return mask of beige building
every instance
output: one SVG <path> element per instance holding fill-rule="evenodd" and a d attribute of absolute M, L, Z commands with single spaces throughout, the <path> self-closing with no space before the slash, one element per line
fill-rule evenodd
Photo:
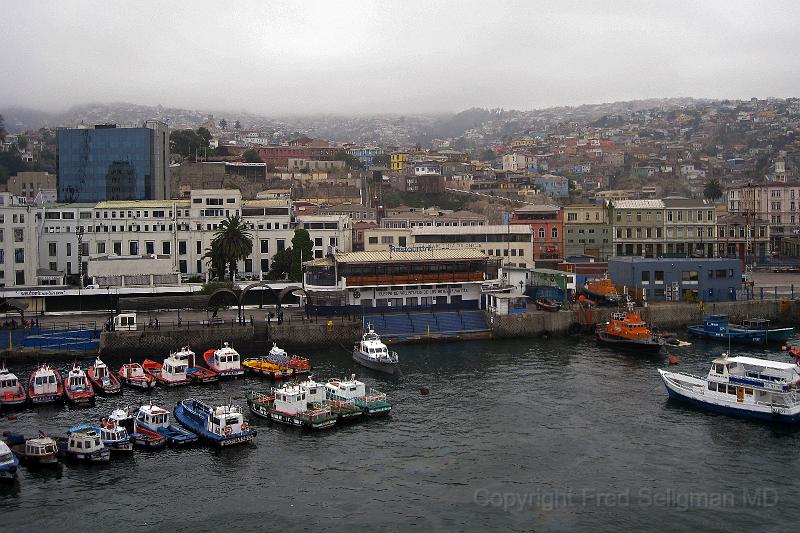
<path fill-rule="evenodd" d="M 40 191 L 56 191 L 57 187 L 57 180 L 55 175 L 44 172 L 20 172 L 9 178 L 6 185 L 6 191 L 14 195 L 24 197 L 31 201 L 35 199 Z"/>
<path fill-rule="evenodd" d="M 613 255 L 611 228 L 608 218 L 608 211 L 605 205 L 590 204 L 563 206 L 564 242 L 565 256 L 590 255 L 601 261 L 605 261 L 609 256 Z"/>

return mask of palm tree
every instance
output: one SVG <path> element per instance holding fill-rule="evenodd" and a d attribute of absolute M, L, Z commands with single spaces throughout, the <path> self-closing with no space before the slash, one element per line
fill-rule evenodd
<path fill-rule="evenodd" d="M 237 215 L 228 217 L 222 221 L 211 242 L 211 246 L 203 257 L 209 261 L 216 277 L 224 278 L 226 265 L 228 269 L 229 280 L 232 280 L 237 270 L 237 262 L 249 256 L 252 251 L 252 237 L 241 217 Z"/>
<path fill-rule="evenodd" d="M 705 184 L 703 195 L 707 199 L 715 200 L 723 196 L 723 190 L 719 180 L 716 178 L 712 178 Z"/>

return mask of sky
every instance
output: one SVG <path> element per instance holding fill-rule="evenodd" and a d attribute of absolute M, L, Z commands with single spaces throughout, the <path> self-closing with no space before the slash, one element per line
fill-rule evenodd
<path fill-rule="evenodd" d="M 453 112 L 472 107 L 527 109 L 661 97 L 751 98 L 800 96 L 800 30 L 800 2 L 680 1 L 546 1 L 314 1 L 149 1 L 119 2 L 3 0 L 0 15 L 0 105 L 57 111 L 88 102 L 125 102 L 204 110 L 247 111 L 266 114 L 343 113 L 355 114 Z"/>

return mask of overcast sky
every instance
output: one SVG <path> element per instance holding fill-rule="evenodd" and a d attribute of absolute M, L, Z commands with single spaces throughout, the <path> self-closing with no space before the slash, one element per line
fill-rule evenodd
<path fill-rule="evenodd" d="M 798 96 L 800 84 L 800 2 L 707 1 L 611 2 L 408 1 L 186 1 L 178 8 L 173 1 L 102 2 L 3 0 L 0 15 L 0 105 L 62 110 L 77 103 L 118 101 L 199 109 L 240 110 L 272 114 L 313 112 L 346 113 L 455 111 L 474 106 L 524 109 L 656 97 L 683 96 L 707 97 Z"/>

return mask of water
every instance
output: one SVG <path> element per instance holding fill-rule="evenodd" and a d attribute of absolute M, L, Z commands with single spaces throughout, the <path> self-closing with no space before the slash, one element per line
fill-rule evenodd
<path fill-rule="evenodd" d="M 668 400 L 655 369 L 665 366 L 666 355 L 644 358 L 600 348 L 588 338 L 459 343 L 399 347 L 404 374 L 392 378 L 354 367 L 347 352 L 338 347 L 312 355 L 318 378 L 356 372 L 368 384 L 386 392 L 395 406 L 391 416 L 312 435 L 249 417 L 259 433 L 254 446 L 218 451 L 201 446 L 136 453 L 105 467 L 65 466 L 60 473 L 36 473 L 20 468 L 18 484 L 0 486 L 1 530 L 14 531 L 30 528 L 84 530 L 91 524 L 101 530 L 210 531 L 235 527 L 243 531 L 286 530 L 333 531 L 590 530 L 771 530 L 786 529 L 799 518 L 800 431 L 705 413 Z M 20 411 L 16 420 L 0 417 L 0 431 L 61 433 L 71 424 L 98 419 L 120 406 L 152 402 L 169 408 L 188 394 L 220 404 L 231 398 L 243 404 L 247 389 L 265 390 L 269 382 L 247 377 L 241 381 L 179 389 L 158 388 L 150 395 L 126 389 L 121 397 L 99 398 L 95 407 L 73 410 L 63 406 Z M 680 370 L 702 374 L 723 346 L 698 342 L 687 348 L 669 350 L 680 357 Z M 787 360 L 781 353 L 751 349 L 736 353 Z M 14 367 L 25 378 L 31 369 Z M 420 395 L 420 387 L 429 387 L 430 395 Z M 117 367 L 124 361 L 106 361 Z"/>

